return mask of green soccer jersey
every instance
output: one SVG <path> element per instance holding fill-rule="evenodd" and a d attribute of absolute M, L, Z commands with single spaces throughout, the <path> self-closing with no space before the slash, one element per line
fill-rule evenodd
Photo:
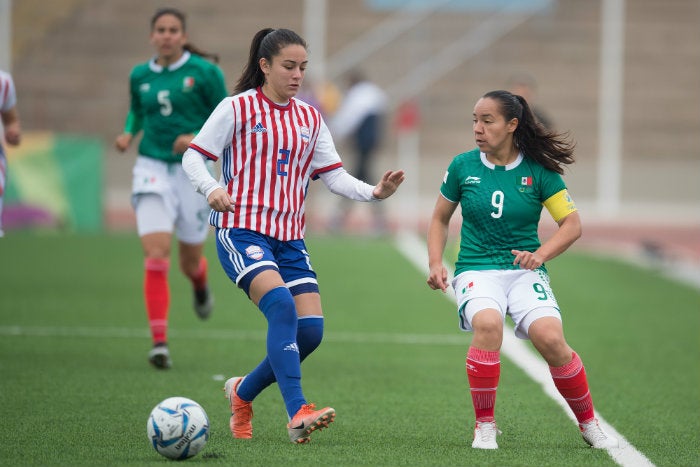
<path fill-rule="evenodd" d="M 560 175 L 520 155 L 516 161 L 506 166 L 497 166 L 487 161 L 485 156 L 476 149 L 454 157 L 446 173 L 440 191 L 447 200 L 460 203 L 463 220 L 461 230 L 461 245 L 455 269 L 455 275 L 467 270 L 518 269 L 520 265 L 513 265 L 514 255 L 510 253 L 512 249 L 534 252 L 540 245 L 537 231 L 544 201 L 567 188 Z"/>
<path fill-rule="evenodd" d="M 131 73 L 130 80 L 131 108 L 125 124 L 125 131 L 134 135 L 143 129 L 143 135 L 139 147 L 139 154 L 170 162 L 181 162 L 182 154 L 173 153 L 173 144 L 178 135 L 198 132 L 218 103 L 227 96 L 223 73 L 217 65 L 199 56 L 186 51 L 178 61 L 168 67 L 162 67 L 153 60 L 136 66 Z"/>

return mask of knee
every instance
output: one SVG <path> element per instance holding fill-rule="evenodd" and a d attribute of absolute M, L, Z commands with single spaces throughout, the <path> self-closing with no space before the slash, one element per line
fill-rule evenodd
<path fill-rule="evenodd" d="M 287 288 L 283 286 L 274 288 L 265 294 L 259 301 L 258 306 L 269 322 L 274 322 L 279 325 L 292 326 L 296 329 L 297 323 L 297 315 L 295 303 L 291 294 Z"/>
<path fill-rule="evenodd" d="M 562 333 L 552 329 L 544 328 L 536 328 L 533 330 L 531 326 L 530 336 L 530 340 L 538 351 L 549 364 L 553 366 L 559 366 L 569 362 L 573 351 L 568 345 Z"/>
<path fill-rule="evenodd" d="M 477 334 L 484 338 L 501 340 L 503 332 L 503 319 L 501 315 L 498 311 L 491 309 L 485 309 L 475 314 L 472 320 L 472 325 L 475 335 Z"/>
<path fill-rule="evenodd" d="M 321 344 L 323 336 L 323 317 L 306 317 L 298 320 L 297 340 L 300 352 L 300 356 L 302 360 L 311 353 Z"/>

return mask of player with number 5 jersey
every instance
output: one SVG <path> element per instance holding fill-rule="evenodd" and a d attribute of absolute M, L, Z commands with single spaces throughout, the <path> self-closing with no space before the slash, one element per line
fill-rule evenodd
<path fill-rule="evenodd" d="M 585 442 L 596 449 L 616 447 L 618 442 L 601 428 L 596 418 L 584 367 L 579 355 L 568 345 L 564 337 L 560 310 L 552 290 L 544 263 L 562 253 L 581 236 L 581 224 L 579 214 L 562 178 L 563 166 L 574 162 L 573 153 L 574 144 L 563 135 L 549 131 L 539 124 L 525 99 L 506 91 L 491 91 L 478 100 L 473 111 L 473 131 L 478 148 L 456 156 L 449 166 L 443 180 L 428 231 L 429 287 L 445 292 L 449 284 L 443 258 L 450 220 L 457 207 L 461 206 L 462 222 L 459 254 L 455 266 L 455 276 L 451 283 L 456 295 L 460 329 L 474 333 L 466 357 L 466 369 L 475 416 L 472 447 L 478 449 L 497 449 L 498 430 L 495 418 L 496 393 L 500 376 L 500 353 L 506 315 L 512 318 L 516 337 L 530 340 L 548 364 L 555 385 L 573 412 Z M 537 231 L 543 205 L 559 226 L 552 237 L 541 243 Z"/>
<path fill-rule="evenodd" d="M 306 400 L 302 391 L 300 363 L 320 345 L 323 333 L 323 314 L 318 283 L 304 240 L 305 226 L 305 199 L 310 181 L 319 179 L 334 193 L 359 201 L 378 201 L 392 195 L 404 179 L 404 171 L 387 171 L 377 185 L 373 186 L 355 178 L 345 171 L 328 129 L 317 109 L 295 97 L 301 86 L 308 60 L 305 41 L 292 30 L 267 28 L 258 32 L 252 40 L 248 61 L 233 96 L 225 99 L 218 105 L 184 155 L 183 166 L 197 190 L 206 196 L 212 210 L 209 220 L 216 228 L 217 249 L 222 267 L 233 282 L 246 293 L 267 319 L 268 325 L 266 356 L 257 367 L 244 376 L 233 376 L 223 386 L 231 409 L 230 428 L 234 438 L 252 438 L 252 402 L 266 387 L 277 382 L 289 419 L 287 425 L 289 439 L 295 443 L 307 443 L 313 431 L 327 426 L 336 418 L 333 407 L 317 408 Z M 218 183 L 205 168 L 205 160 L 221 161 L 221 179 Z"/>
<path fill-rule="evenodd" d="M 153 345 L 148 355 L 149 362 L 157 369 L 168 369 L 172 365 L 168 343 L 168 325 L 170 296 L 168 276 L 173 231 L 178 239 L 180 269 L 193 285 L 193 308 L 199 318 L 206 319 L 212 313 L 213 299 L 208 287 L 206 258 L 203 254 L 204 243 L 210 229 L 207 220 L 209 209 L 205 199 L 194 191 L 181 166 L 182 154 L 211 112 L 227 94 L 222 71 L 216 63 L 218 57 L 200 50 L 187 41 L 185 14 L 176 8 L 158 9 L 151 19 L 151 42 L 157 54 L 146 62 L 133 67 L 130 77 L 130 110 L 127 116 L 123 133 L 116 138 L 115 145 L 120 152 L 126 151 L 137 134 L 142 133 L 132 179 L 132 205 L 135 211 L 137 228 L 145 256 L 144 267 L 144 298 Z"/>

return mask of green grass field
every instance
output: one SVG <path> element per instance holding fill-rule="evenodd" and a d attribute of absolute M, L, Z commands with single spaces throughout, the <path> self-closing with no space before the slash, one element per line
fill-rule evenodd
<path fill-rule="evenodd" d="M 151 345 L 142 304 L 142 258 L 138 238 L 130 234 L 91 236 L 14 234 L 0 240 L 0 395 L 2 399 L 0 466 L 157 466 L 171 462 L 154 452 L 146 437 L 146 420 L 152 407 L 167 396 L 182 395 L 200 402 L 210 417 L 211 437 L 205 449 L 186 465 L 269 466 L 616 466 L 607 452 L 588 449 L 568 415 L 514 364 L 504 358 L 496 412 L 501 431 L 498 451 L 484 452 L 470 449 L 473 416 L 463 364 L 470 335 L 458 331 L 454 303 L 425 285 L 425 276 L 398 252 L 390 240 L 312 237 L 307 241 L 320 281 L 326 319 L 325 344 L 303 364 L 305 394 L 310 401 L 335 407 L 338 415 L 330 429 L 315 434 L 310 445 L 292 445 L 286 436 L 284 407 L 275 385 L 255 400 L 254 440 L 233 440 L 228 430 L 228 408 L 221 389 L 224 378 L 250 370 L 264 355 L 265 319 L 222 273 L 211 239 L 207 249 L 217 309 L 209 320 L 201 323 L 192 312 L 189 285 L 172 261 L 170 339 L 174 368 L 163 373 L 150 368 L 145 357 Z M 597 411 L 656 466 L 700 466 L 700 343 L 700 292 L 649 271 L 572 251 L 549 264 L 552 283 L 563 311 L 567 339 L 584 359 Z"/>

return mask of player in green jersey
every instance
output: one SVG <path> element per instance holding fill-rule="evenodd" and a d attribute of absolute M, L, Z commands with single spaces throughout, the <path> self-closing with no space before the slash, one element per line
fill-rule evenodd
<path fill-rule="evenodd" d="M 123 133 L 116 138 L 115 145 L 119 151 L 126 151 L 135 135 L 142 132 L 137 159 L 133 170 L 132 203 L 136 216 L 137 227 L 145 256 L 144 292 L 146 309 L 153 343 L 149 356 L 150 363 L 161 370 L 172 366 L 167 341 L 169 301 L 168 271 L 172 236 L 174 230 L 178 239 L 180 269 L 192 282 L 194 293 L 194 308 L 199 318 L 206 319 L 212 311 L 213 299 L 208 287 L 206 259 L 203 255 L 203 247 L 209 228 L 208 217 L 210 209 L 205 198 L 194 190 L 181 166 L 182 154 L 218 103 L 227 96 L 223 73 L 216 63 L 217 57 L 200 51 L 187 42 L 185 14 L 173 7 L 157 10 L 151 20 L 150 40 L 157 54 L 148 61 L 133 68 L 130 78 L 131 105 Z"/>
<path fill-rule="evenodd" d="M 548 130 L 539 124 L 524 98 L 505 91 L 493 91 L 484 95 L 474 106 L 473 128 L 477 149 L 455 156 L 445 175 L 428 230 L 428 251 L 430 271 L 427 283 L 432 289 L 446 291 L 448 284 L 443 258 L 450 219 L 459 205 L 462 213 L 461 242 L 452 284 L 457 300 L 460 329 L 474 333 L 466 358 L 467 373 L 476 419 L 472 448 L 497 449 L 496 435 L 500 434 L 495 421 L 495 402 L 500 370 L 500 351 L 506 314 L 513 319 L 516 337 L 530 340 L 548 364 L 555 385 L 575 415 L 584 440 L 594 448 L 617 447 L 618 441 L 603 431 L 596 418 L 584 368 L 580 358 L 565 340 L 558 305 L 551 289 L 544 263 L 562 253 L 581 236 L 580 217 L 561 177 L 564 165 L 573 163 L 573 144 L 565 136 Z M 541 244 L 537 230 L 543 205 L 560 227 L 553 236 Z"/>

